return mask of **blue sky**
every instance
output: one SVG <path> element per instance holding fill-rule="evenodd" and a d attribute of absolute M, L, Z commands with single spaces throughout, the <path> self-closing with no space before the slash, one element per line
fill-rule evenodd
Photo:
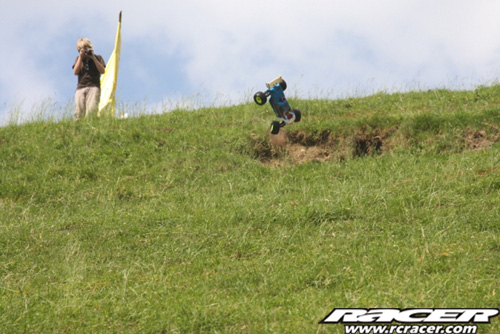
<path fill-rule="evenodd" d="M 122 34 L 122 54 L 117 92 L 118 102 L 129 106 L 139 104 L 152 109 L 186 104 L 203 105 L 229 104 L 249 101 L 255 91 L 265 89 L 264 83 L 282 74 L 289 86 L 288 95 L 307 98 L 316 97 L 337 98 L 372 94 L 381 91 L 390 92 L 437 88 L 468 89 L 497 82 L 500 71 L 500 0 L 308 0 L 256 0 L 252 1 L 206 0 L 135 1 L 129 0 L 44 1 L 18 0 L 3 3 L 0 15 L 0 60 L 3 66 L 0 78 L 0 124 L 5 124 L 16 113 L 28 118 L 31 113 L 38 113 L 42 104 L 71 113 L 76 80 L 71 68 L 77 54 L 75 46 L 79 37 L 90 37 L 96 51 L 107 61 L 112 51 L 119 12 L 123 11 Z"/>

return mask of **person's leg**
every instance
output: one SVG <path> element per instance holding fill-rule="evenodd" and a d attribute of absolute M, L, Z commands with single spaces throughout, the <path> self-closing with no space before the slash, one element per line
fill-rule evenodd
<path fill-rule="evenodd" d="M 88 91 L 86 99 L 86 116 L 88 116 L 93 113 L 98 111 L 99 102 L 100 98 L 100 88 L 96 87 L 92 87 L 88 88 Z"/>
<path fill-rule="evenodd" d="M 84 88 L 76 90 L 75 95 L 75 109 L 74 116 L 76 120 L 78 120 L 84 117 L 85 113 L 86 88 Z"/>

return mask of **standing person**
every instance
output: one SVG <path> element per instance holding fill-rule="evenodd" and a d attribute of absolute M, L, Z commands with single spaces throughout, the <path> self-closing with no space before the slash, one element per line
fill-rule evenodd
<path fill-rule="evenodd" d="M 75 97 L 75 111 L 74 115 L 77 120 L 89 115 L 93 112 L 97 111 L 100 97 L 100 77 L 105 71 L 105 62 L 101 56 L 94 53 L 93 46 L 89 39 L 85 38 L 80 38 L 77 42 L 77 48 L 79 55 L 76 59 L 73 68 L 74 74 L 78 76 L 78 82 Z"/>

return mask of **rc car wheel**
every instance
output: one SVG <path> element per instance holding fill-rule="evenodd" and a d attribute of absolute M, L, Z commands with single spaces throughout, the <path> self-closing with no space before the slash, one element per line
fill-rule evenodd
<path fill-rule="evenodd" d="M 285 80 L 282 80 L 281 84 L 280 82 L 280 85 L 283 91 L 285 91 L 287 87 L 286 81 Z"/>
<path fill-rule="evenodd" d="M 281 126 L 279 122 L 277 121 L 273 121 L 271 124 L 270 130 L 271 134 L 276 135 L 279 133 Z"/>
<path fill-rule="evenodd" d="M 300 122 L 301 118 L 301 114 L 300 110 L 296 109 L 293 110 L 293 111 L 295 115 L 295 122 Z"/>
<path fill-rule="evenodd" d="M 255 93 L 254 96 L 254 100 L 256 104 L 260 105 L 264 105 L 267 101 L 267 97 L 265 93 L 258 91 L 260 92 Z"/>

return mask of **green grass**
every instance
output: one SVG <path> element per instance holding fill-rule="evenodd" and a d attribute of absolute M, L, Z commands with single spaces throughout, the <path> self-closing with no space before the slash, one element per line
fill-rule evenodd
<path fill-rule="evenodd" d="M 343 326 L 317 324 L 334 308 L 430 308 L 499 308 L 500 256 L 500 85 L 462 92 L 442 90 L 379 95 L 341 100 L 290 100 L 292 105 L 302 110 L 303 122 L 286 127 L 289 144 L 320 148 L 329 154 L 326 161 L 311 160 L 296 164 L 286 147 L 276 148 L 269 143 L 268 126 L 273 117 L 269 104 L 262 108 L 253 104 L 125 119 L 91 119 L 83 121 L 40 122 L 0 128 L 0 332 L 14 333 L 343 333 Z M 498 333 L 500 324 L 496 318 L 491 325 L 480 326 L 480 333 Z"/>

